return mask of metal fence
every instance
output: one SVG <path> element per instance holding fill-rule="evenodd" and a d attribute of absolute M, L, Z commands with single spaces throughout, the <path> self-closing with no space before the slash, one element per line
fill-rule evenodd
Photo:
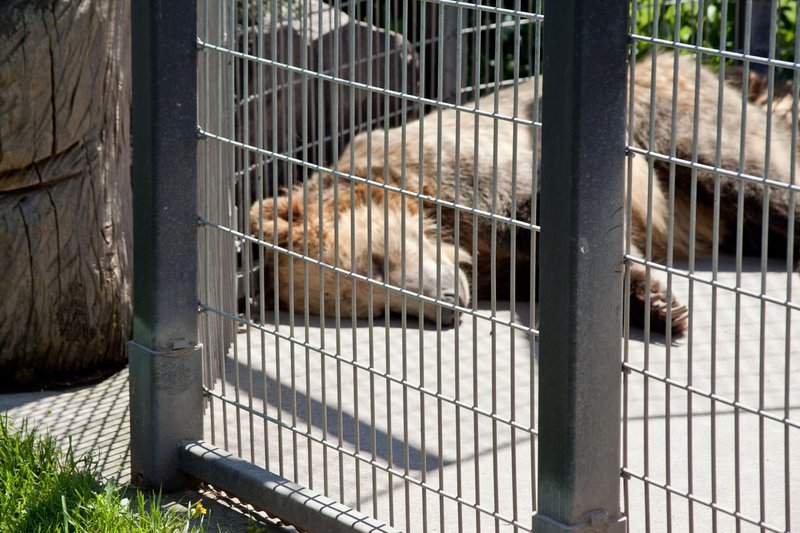
<path fill-rule="evenodd" d="M 685 336 L 675 337 L 631 329 L 626 336 L 624 362 L 623 470 L 626 514 L 632 531 L 795 531 L 800 525 L 800 457 L 798 453 L 798 348 L 794 339 L 798 330 L 798 285 L 796 279 L 797 120 L 798 50 L 792 36 L 797 31 L 796 2 L 689 2 L 672 4 L 675 19 L 683 18 L 683 32 L 656 22 L 632 37 L 635 44 L 657 52 L 637 63 L 630 87 L 629 190 L 649 207 L 646 234 L 628 237 L 630 263 L 645 266 L 647 275 L 660 281 L 662 289 L 688 308 Z M 641 101 L 653 102 L 654 114 L 637 117 L 634 108 Z M 635 2 L 633 8 L 659 12 L 653 6 Z M 636 176 L 644 176 L 637 193 Z M 655 101 L 678 103 L 659 107 Z M 710 33 L 709 19 L 718 26 Z"/>
<path fill-rule="evenodd" d="M 136 270 L 136 327 L 130 351 L 134 480 L 174 488 L 185 485 L 185 474 L 241 497 L 292 524 L 313 531 L 625 531 L 792 531 L 800 524 L 799 389 L 793 333 L 798 327 L 794 237 L 797 155 L 798 50 L 788 52 L 781 36 L 797 12 L 780 1 L 771 3 L 767 50 L 752 28 L 764 26 L 759 2 L 611 2 L 513 0 L 491 3 L 433 0 L 425 2 L 207 0 L 134 6 L 134 126 L 137 229 Z"/>
<path fill-rule="evenodd" d="M 510 206 L 474 205 L 472 175 L 465 169 L 460 196 L 435 190 L 443 186 L 434 174 L 451 172 L 453 161 L 432 154 L 431 147 L 461 151 L 461 159 L 492 159 L 498 148 L 492 134 L 524 136 L 529 147 L 515 154 L 520 190 L 535 190 L 531 110 L 513 103 L 534 98 L 532 84 L 525 95 L 509 84 L 508 101 L 481 100 L 476 110 L 473 98 L 534 70 L 533 40 L 539 18 L 530 2 L 500 11 L 487 7 L 457 8 L 446 3 L 310 3 L 256 5 L 237 13 L 226 42 L 211 34 L 204 40 L 211 56 L 232 60 L 237 87 L 248 87 L 235 107 L 238 162 L 240 215 L 234 231 L 247 235 L 242 255 L 245 299 L 242 310 L 243 341 L 235 346 L 218 386 L 206 392 L 213 400 L 208 415 L 211 442 L 293 481 L 407 531 L 468 530 L 507 522 L 529 530 L 533 498 L 534 312 L 529 298 L 509 300 L 476 280 L 496 273 L 487 256 L 480 271 L 477 246 L 446 249 L 441 227 L 450 222 L 451 240 L 490 246 L 486 230 L 531 244 L 533 224 L 513 214 Z M 354 210 L 331 216 L 331 205 L 358 203 L 363 194 L 385 198 L 362 206 L 369 214 Z M 496 173 L 509 173 L 511 161 L 483 163 L 481 187 Z M 271 229 L 286 222 L 303 230 L 282 237 Z M 252 202 L 267 215 L 251 223 L 248 208 Z M 475 308 L 446 294 L 452 290 L 481 304 Z M 455 266 L 467 260 L 476 266 L 464 278 Z M 485 146 L 474 149 L 476 115 Z M 299 207 L 283 213 L 276 208 L 282 200 Z M 230 143 L 227 134 L 208 131 L 219 143 Z M 428 276 L 434 290 L 413 281 Z M 453 309 L 461 316 L 453 325 Z"/>

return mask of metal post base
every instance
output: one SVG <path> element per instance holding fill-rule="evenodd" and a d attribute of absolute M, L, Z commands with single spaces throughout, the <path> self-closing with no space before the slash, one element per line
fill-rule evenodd
<path fill-rule="evenodd" d="M 304 531 L 332 533 L 400 533 L 397 529 L 388 526 L 375 519 L 281 477 L 205 442 L 184 442 L 179 450 L 182 466 L 187 473 L 198 477 L 227 493 L 235 495 L 257 508 L 265 510 Z"/>
<path fill-rule="evenodd" d="M 201 439 L 203 434 L 202 385 L 202 345 L 166 351 L 153 351 L 131 340 L 128 344 L 130 392 L 132 482 L 143 487 L 158 488 L 168 492 L 184 488 L 187 484 L 187 479 L 180 471 L 178 448 L 181 441 L 188 439 Z"/>
<path fill-rule="evenodd" d="M 538 513 L 534 513 L 533 518 L 533 527 L 532 531 L 535 533 L 625 533 L 626 517 L 622 516 L 615 519 L 610 518 L 605 510 L 593 510 L 586 513 L 583 518 L 583 523 L 575 525 L 565 525 L 542 514 Z"/>

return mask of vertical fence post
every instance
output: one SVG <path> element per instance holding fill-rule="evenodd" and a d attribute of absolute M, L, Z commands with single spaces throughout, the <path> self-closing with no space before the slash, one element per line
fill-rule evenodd
<path fill-rule="evenodd" d="M 545 0 L 541 216 L 540 303 L 540 338 L 538 501 L 533 530 L 538 533 L 585 532 L 622 532 L 625 525 L 620 509 L 620 462 L 621 312 L 623 257 L 623 220 L 628 0 L 599 0 L 591 3 L 572 0 Z"/>
<path fill-rule="evenodd" d="M 770 43 L 770 35 L 772 11 L 772 0 L 752 0 L 748 2 L 735 2 L 735 13 L 736 17 L 734 47 L 736 51 L 741 52 L 748 48 L 750 54 L 765 57 L 769 57 Z M 766 75 L 768 70 L 767 66 L 759 63 L 750 63 L 750 70 Z M 746 31 L 748 13 L 751 19 L 749 33 Z"/>
<path fill-rule="evenodd" d="M 178 468 L 178 445 L 181 440 L 203 438 L 201 347 L 198 342 L 197 254 L 196 83 L 196 0 L 132 1 L 132 26 L 134 249 L 134 338 L 129 344 L 132 480 L 139 484 L 173 491 L 185 484 Z"/>
<path fill-rule="evenodd" d="M 437 47 L 442 47 L 443 57 L 442 64 L 437 65 L 438 69 L 442 74 L 439 78 L 443 86 L 436 88 L 443 102 L 455 103 L 461 88 L 455 84 L 458 79 L 466 80 L 467 67 L 468 61 L 457 61 L 458 47 L 458 40 L 465 39 L 464 35 L 458 32 L 458 11 L 462 7 L 444 6 L 436 6 L 441 8 L 437 13 L 437 24 L 439 15 L 443 18 L 441 25 L 443 31 L 441 35 L 438 34 L 438 26 L 430 30 L 436 37 Z M 457 69 L 461 71 L 459 76 Z"/>

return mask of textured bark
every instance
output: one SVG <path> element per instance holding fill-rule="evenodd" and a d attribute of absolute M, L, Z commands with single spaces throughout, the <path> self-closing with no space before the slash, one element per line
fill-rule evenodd
<path fill-rule="evenodd" d="M 74 382 L 95 378 L 124 363 L 131 322 L 131 210 L 129 113 L 130 99 L 130 22 L 128 0 L 38 1 L 11 1 L 0 5 L 0 217 L 0 388 Z"/>

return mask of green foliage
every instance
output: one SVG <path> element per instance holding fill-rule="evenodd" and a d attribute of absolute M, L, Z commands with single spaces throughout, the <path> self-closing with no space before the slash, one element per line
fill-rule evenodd
<path fill-rule="evenodd" d="M 796 36 L 798 9 L 797 0 L 780 0 L 777 15 L 778 32 L 777 37 L 777 48 L 782 51 L 781 59 L 794 60 L 793 53 L 788 53 L 794 50 L 796 42 Z"/>
<path fill-rule="evenodd" d="M 76 458 L 70 447 L 63 453 L 51 437 L 29 430 L 24 423 L 17 428 L 5 416 L 0 416 L 0 533 L 35 532 L 167 532 L 171 533 L 203 531 L 202 520 L 205 510 L 199 504 L 184 514 L 161 510 L 159 494 L 147 496 L 140 492 L 135 493 L 133 506 L 126 495 L 129 489 L 113 480 L 101 482 L 96 464 L 88 457 Z M 200 527 L 191 527 L 191 518 L 200 518 Z"/>
<path fill-rule="evenodd" d="M 716 49 L 734 50 L 736 45 L 736 2 L 729 0 L 675 0 L 660 2 L 652 1 L 632 2 L 632 16 L 635 24 L 634 33 L 646 36 Z M 776 58 L 793 62 L 797 24 L 797 0 L 776 0 Z M 652 44 L 645 42 L 637 42 L 637 57 L 652 51 Z M 709 62 L 713 64 L 720 62 L 718 57 L 708 57 Z M 740 8 L 745 8 L 742 1 Z"/>

